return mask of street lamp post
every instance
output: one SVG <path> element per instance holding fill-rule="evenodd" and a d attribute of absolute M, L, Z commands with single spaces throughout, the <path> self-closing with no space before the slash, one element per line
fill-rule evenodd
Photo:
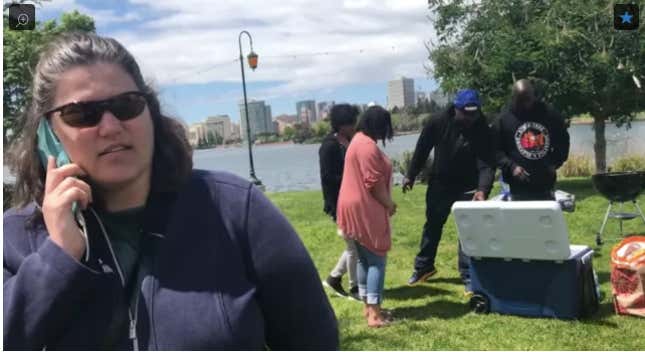
<path fill-rule="evenodd" d="M 263 188 L 262 182 L 257 178 L 255 174 L 252 150 L 252 145 L 251 132 L 249 118 L 247 98 L 245 78 L 244 61 L 241 42 L 242 34 L 246 34 L 249 39 L 251 51 L 247 57 L 249 65 L 253 71 L 257 67 L 258 55 L 253 50 L 251 34 L 245 30 L 240 32 L 238 37 L 239 49 L 242 79 L 244 100 L 245 116 L 247 135 L 247 141 L 250 165 L 250 178 L 252 183 L 261 188 Z"/>

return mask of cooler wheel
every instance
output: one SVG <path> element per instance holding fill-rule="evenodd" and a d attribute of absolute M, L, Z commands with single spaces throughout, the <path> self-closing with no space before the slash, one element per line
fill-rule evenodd
<path fill-rule="evenodd" d="M 469 304 L 471 310 L 478 314 L 486 314 L 490 312 L 490 303 L 488 297 L 480 292 L 476 292 L 470 299 Z"/>

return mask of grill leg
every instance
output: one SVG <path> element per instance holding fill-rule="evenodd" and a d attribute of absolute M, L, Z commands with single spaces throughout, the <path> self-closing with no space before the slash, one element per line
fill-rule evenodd
<path fill-rule="evenodd" d="M 602 235 L 608 219 L 613 203 L 611 202 L 610 202 L 608 207 L 603 221 L 600 229 L 598 233 L 597 232 L 596 241 L 597 245 L 601 245 L 602 243 Z"/>
<path fill-rule="evenodd" d="M 635 207 L 637 208 L 644 223 L 645 223 L 645 214 L 644 216 L 643 212 L 639 206 L 637 201 L 635 199 L 633 202 Z"/>

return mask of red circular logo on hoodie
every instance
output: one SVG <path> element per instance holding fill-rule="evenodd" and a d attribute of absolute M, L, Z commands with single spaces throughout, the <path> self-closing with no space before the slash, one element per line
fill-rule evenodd
<path fill-rule="evenodd" d="M 547 128 L 543 125 L 536 122 L 524 122 L 516 131 L 514 136 L 517 148 L 521 155 L 528 159 L 535 160 L 544 158 L 548 152 L 550 145 L 550 136 Z"/>

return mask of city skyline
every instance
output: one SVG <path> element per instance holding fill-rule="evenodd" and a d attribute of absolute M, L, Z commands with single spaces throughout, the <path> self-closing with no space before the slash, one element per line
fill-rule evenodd
<path fill-rule="evenodd" d="M 145 77 L 159 93 L 163 111 L 189 124 L 211 115 L 228 114 L 233 121 L 241 122 L 237 105 L 242 96 L 238 36 L 241 30 L 248 30 L 253 38 L 254 51 L 260 56 L 257 70 L 246 69 L 247 97 L 265 101 L 270 104 L 274 115 L 293 114 L 296 102 L 305 99 L 363 104 L 374 101 L 385 106 L 387 80 L 403 75 L 412 78 L 427 91 L 437 86 L 427 75 L 428 54 L 425 46 L 430 26 L 426 18 L 427 4 L 420 2 L 407 2 L 391 0 L 375 0 L 370 2 L 351 0 L 304 3 L 296 0 L 286 0 L 267 7 L 265 2 L 254 0 L 242 2 L 214 2 L 192 1 L 172 2 L 148 0 L 126 1 L 57 0 L 36 5 L 36 19 L 40 22 L 52 19 L 60 20 L 61 14 L 76 10 L 94 18 L 97 34 L 116 38 L 135 56 Z M 250 50 L 248 39 L 243 38 L 242 47 L 244 57 Z M 321 20 L 321 14 L 334 14 Z"/>

